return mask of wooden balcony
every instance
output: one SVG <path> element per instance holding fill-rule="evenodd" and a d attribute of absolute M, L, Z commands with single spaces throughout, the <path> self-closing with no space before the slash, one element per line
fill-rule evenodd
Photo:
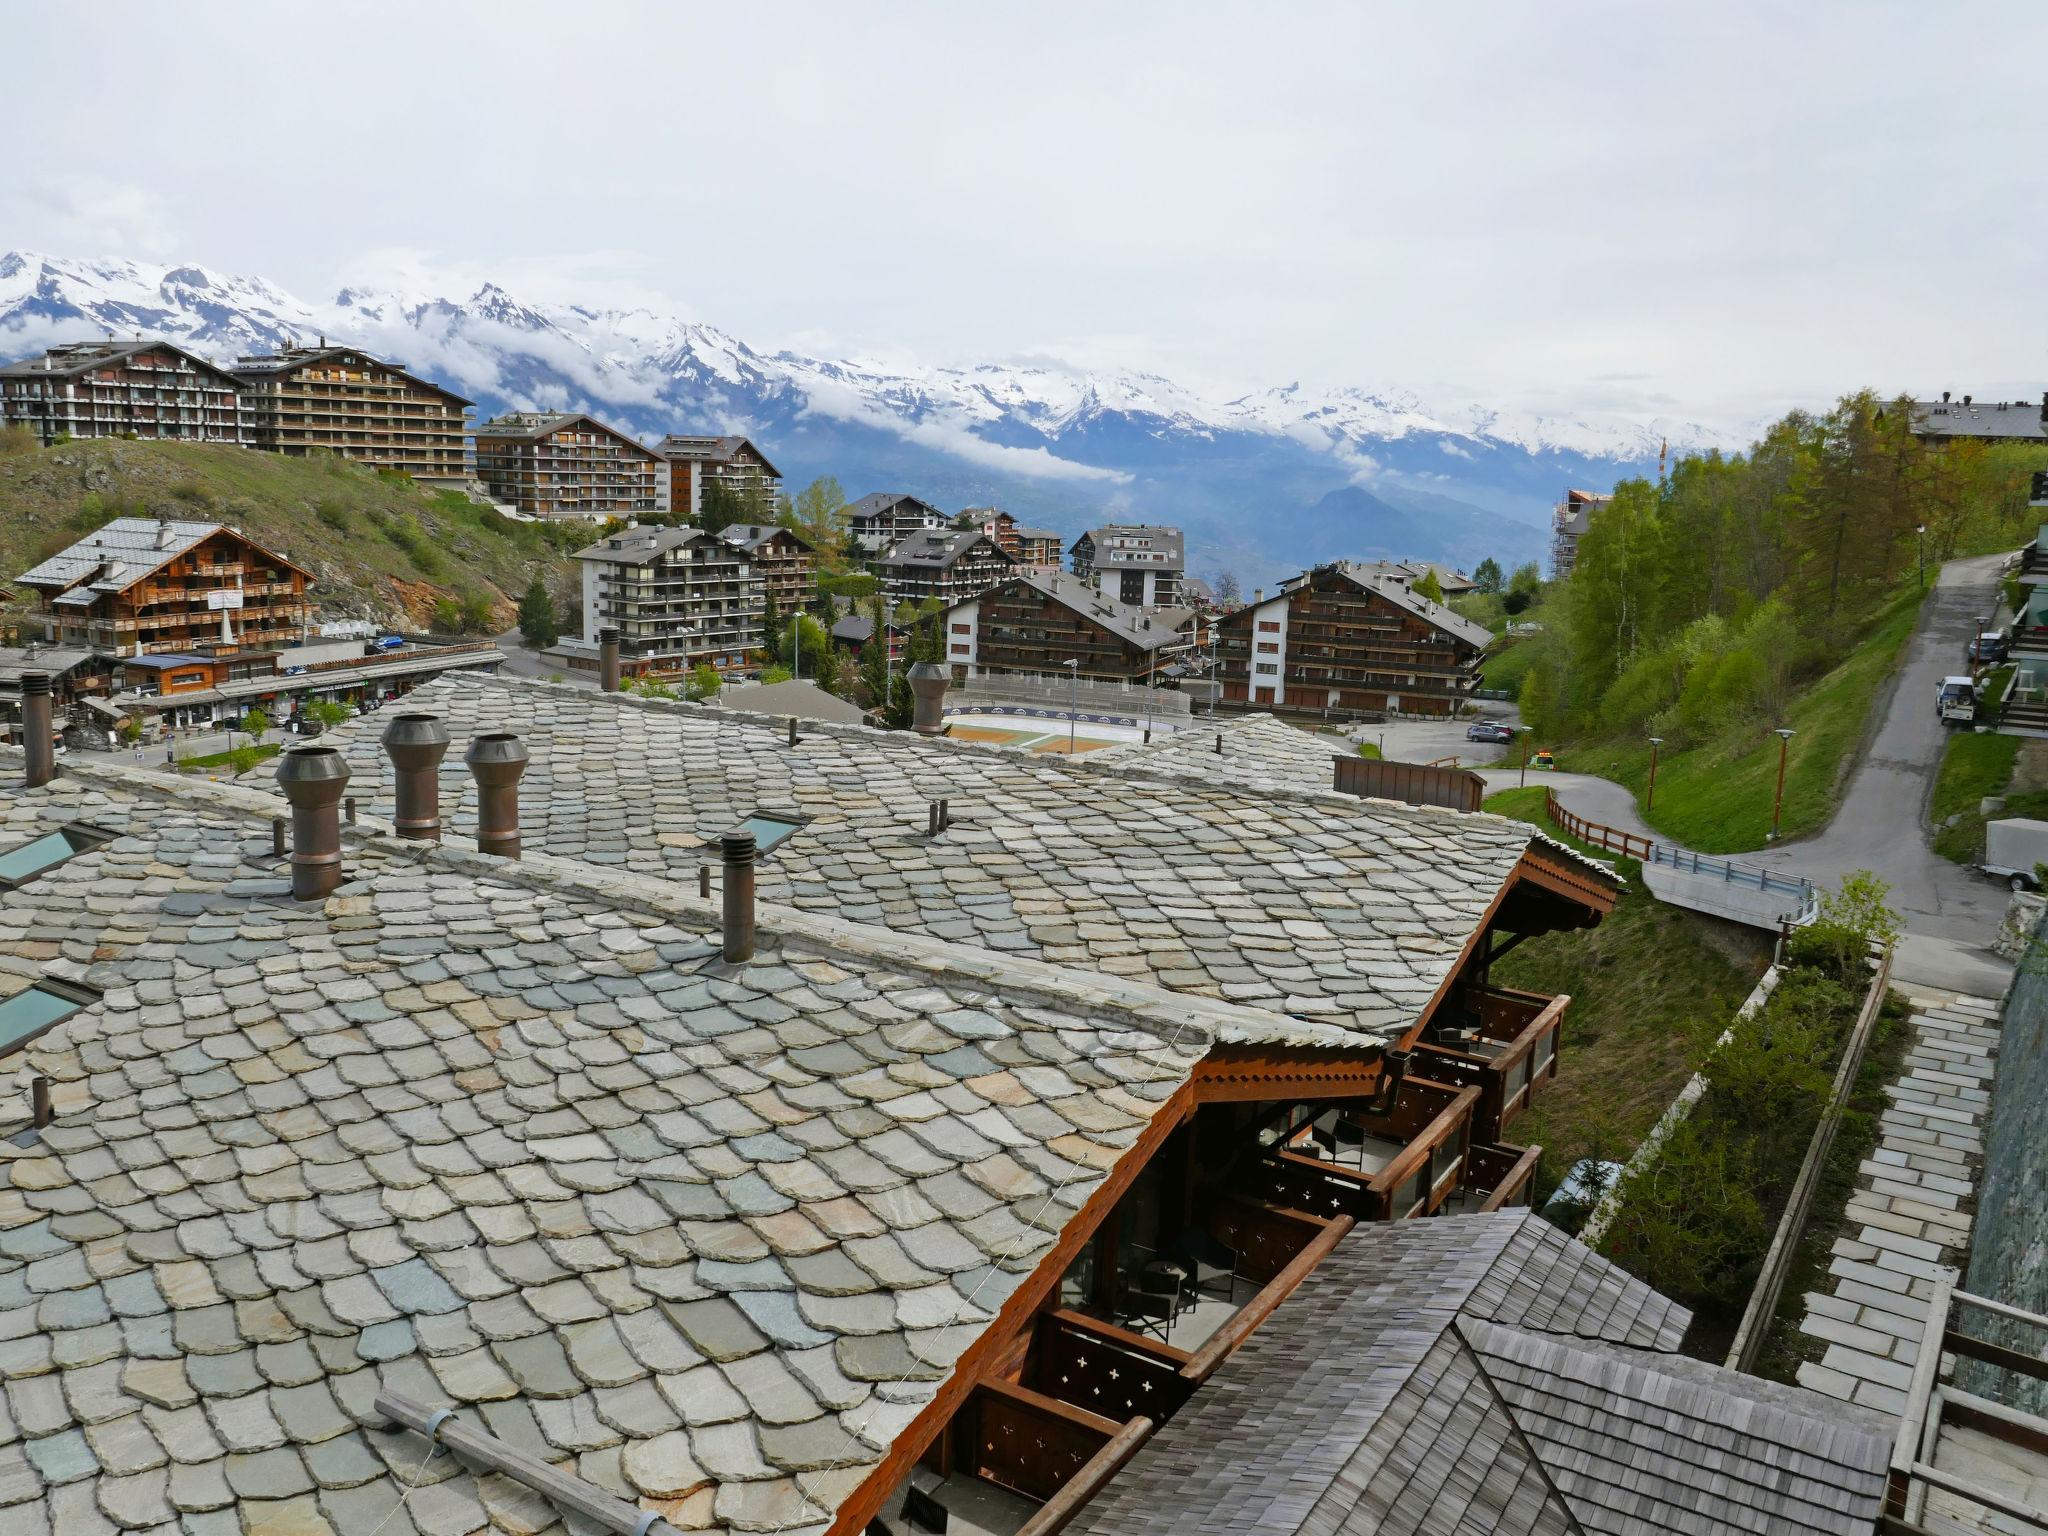
<path fill-rule="evenodd" d="M 1542 1148 L 1505 1145 L 1473 1145 L 1467 1153 L 1465 1185 L 1442 1209 L 1445 1214 L 1488 1212 L 1529 1206 L 1532 1198 L 1534 1177 L 1540 1162 Z"/>
<path fill-rule="evenodd" d="M 1259 1199 L 1315 1217 L 1349 1216 L 1360 1221 L 1397 1220 L 1433 1214 L 1460 1189 L 1465 1177 L 1467 1153 L 1474 1137 L 1474 1119 L 1483 1091 L 1478 1085 L 1457 1086 L 1412 1077 L 1403 1081 L 1393 1110 L 1379 1116 L 1349 1110 L 1328 1112 L 1310 1127 L 1307 1135 L 1269 1153 L 1255 1188 Z"/>
<path fill-rule="evenodd" d="M 1475 1139 L 1493 1144 L 1502 1141 L 1506 1130 L 1530 1103 L 1541 1084 L 1555 1078 L 1568 995 L 1552 997 L 1504 988 L 1467 991 L 1449 1024 L 1440 1027 L 1435 1041 L 1418 1046 L 1415 1069 L 1437 1082 L 1479 1089 L 1480 1098 L 1474 1130 Z"/>
<path fill-rule="evenodd" d="M 1049 1499 L 1084 1467 L 1123 1426 L 1121 1421 L 1112 1420 L 1040 1392 L 1005 1381 L 990 1380 L 977 1387 L 969 1402 L 969 1436 L 960 1447 L 967 1469 L 974 1476 L 1038 1501 Z"/>

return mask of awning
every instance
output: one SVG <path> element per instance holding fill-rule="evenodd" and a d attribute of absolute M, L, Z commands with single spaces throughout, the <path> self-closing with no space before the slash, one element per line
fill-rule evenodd
<path fill-rule="evenodd" d="M 97 712 L 111 719 L 118 721 L 126 717 L 127 711 L 107 700 L 96 697 L 86 697 L 80 701 L 89 709 Z"/>

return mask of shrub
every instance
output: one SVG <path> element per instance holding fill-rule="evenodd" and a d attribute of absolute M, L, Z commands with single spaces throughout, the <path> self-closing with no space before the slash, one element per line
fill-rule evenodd
<path fill-rule="evenodd" d="M 345 504 L 331 498 L 323 498 L 316 503 L 315 512 L 321 523 L 334 530 L 344 532 L 352 527 L 353 519 Z"/>
<path fill-rule="evenodd" d="M 214 501 L 212 493 L 204 486 L 194 481 L 180 481 L 169 488 L 169 495 L 173 498 L 192 506 L 204 508 L 212 506 Z"/>
<path fill-rule="evenodd" d="M 27 426 L 11 425 L 0 429 L 0 457 L 7 457 L 34 452 L 38 445 L 35 435 Z"/>

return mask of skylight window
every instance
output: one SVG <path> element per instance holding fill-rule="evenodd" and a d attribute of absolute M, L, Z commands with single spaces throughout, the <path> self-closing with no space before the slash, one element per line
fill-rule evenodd
<path fill-rule="evenodd" d="M 75 855 L 110 841 L 112 834 L 81 824 L 71 824 L 29 842 L 0 852 L 0 889 L 15 888 L 60 865 Z"/>
<path fill-rule="evenodd" d="M 802 821 L 774 815 L 756 814 L 745 819 L 738 830 L 750 832 L 754 835 L 758 852 L 765 853 L 773 849 L 807 824 Z"/>
<path fill-rule="evenodd" d="M 91 992 L 44 980 L 0 1001 L 0 1059 L 9 1056 L 95 1000 Z"/>

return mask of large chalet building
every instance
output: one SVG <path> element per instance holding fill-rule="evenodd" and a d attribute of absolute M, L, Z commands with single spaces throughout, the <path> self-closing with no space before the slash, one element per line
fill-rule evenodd
<path fill-rule="evenodd" d="M 41 356 L 0 367 L 0 424 L 26 428 L 43 447 L 65 439 L 127 438 L 244 444 L 247 440 L 237 378 L 199 357 L 166 341 L 79 343 L 52 347 Z"/>
<path fill-rule="evenodd" d="M 601 520 L 630 517 L 657 509 L 657 456 L 629 436 L 584 413 L 509 413 L 477 426 L 475 434 L 475 475 L 494 499 L 512 507 L 522 516 L 543 520 Z"/>
<path fill-rule="evenodd" d="M 772 517 L 782 501 L 781 473 L 748 438 L 734 435 L 670 434 L 652 447 L 658 463 L 658 501 L 679 524 L 697 524 L 702 515 L 704 491 L 715 484 L 734 494 L 741 504 Z"/>
<path fill-rule="evenodd" d="M 1063 572 L 1022 568 L 983 593 L 951 604 L 939 619 L 949 661 L 959 679 L 986 673 L 1065 674 L 1066 662 L 1076 661 L 1080 678 L 1151 682 L 1189 648 L 1189 639 L 1172 614 L 1146 612 L 1107 598 L 1083 580 Z"/>
<path fill-rule="evenodd" d="M 847 510 L 850 544 L 860 556 L 871 563 L 878 560 L 901 540 L 915 533 L 946 528 L 951 520 L 936 507 L 913 496 L 900 493 L 871 493 L 850 504 Z"/>
<path fill-rule="evenodd" d="M 773 600 L 779 613 L 785 616 L 812 603 L 817 593 L 817 561 L 815 548 L 800 532 L 782 525 L 732 524 L 720 530 L 719 536 L 729 545 L 747 555 L 761 581 L 765 596 Z"/>
<path fill-rule="evenodd" d="M 1479 660 L 1492 635 L 1485 628 L 1410 590 L 1408 583 L 1367 566 L 1338 561 L 1293 577 L 1271 598 L 1256 594 L 1253 602 L 1220 619 L 1215 625 L 1222 705 L 1282 712 L 1377 711 L 1429 715 L 1454 715 L 1479 684 Z"/>
<path fill-rule="evenodd" d="M 392 363 L 353 348 L 328 345 L 240 357 L 232 370 L 240 384 L 250 446 L 296 456 L 323 450 L 378 468 L 399 471 L 425 481 L 462 482 L 469 477 L 467 444 L 470 401 Z"/>
<path fill-rule="evenodd" d="M 1074 575 L 1095 585 L 1106 597 L 1135 607 L 1171 606 L 1179 603 L 1179 586 L 1186 573 L 1182 530 L 1168 526 L 1111 524 L 1088 530 L 1075 540 L 1069 551 Z"/>
<path fill-rule="evenodd" d="M 580 641 L 559 646 L 560 658 L 578 670 L 597 668 L 601 631 L 610 627 L 620 632 L 623 669 L 630 673 L 674 674 L 707 664 L 723 672 L 745 665 L 747 653 L 762 644 L 763 581 L 748 553 L 718 535 L 694 527 L 640 526 L 623 528 L 575 554 L 581 564 L 584 631 Z"/>
<path fill-rule="evenodd" d="M 960 530 L 942 528 L 925 530 L 902 537 L 874 563 L 886 599 L 892 607 L 904 603 L 918 604 L 934 597 L 943 603 L 952 603 L 990 589 L 1017 568 L 991 536 L 975 528 Z"/>

